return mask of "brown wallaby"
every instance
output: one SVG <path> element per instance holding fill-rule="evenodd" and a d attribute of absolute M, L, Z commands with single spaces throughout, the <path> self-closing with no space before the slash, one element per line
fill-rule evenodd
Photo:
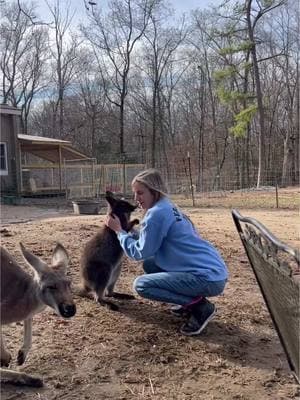
<path fill-rule="evenodd" d="M 90 297 L 91 293 L 99 303 L 106 306 L 112 310 L 118 310 L 118 306 L 112 302 L 104 299 L 105 295 L 110 297 L 126 299 L 134 299 L 133 295 L 118 293 L 114 292 L 114 287 L 121 271 L 121 263 L 123 252 L 118 239 L 117 234 L 105 225 L 104 225 L 99 232 L 94 235 L 87 243 L 84 249 L 81 260 L 81 281 L 82 286 L 79 295 Z M 106 192 L 106 201 L 108 202 L 110 214 L 118 216 L 122 227 L 125 231 L 129 232 L 135 224 L 139 224 L 139 220 L 135 219 L 130 222 L 130 215 L 137 207 L 122 199 L 118 199 L 110 192 Z"/>
<path fill-rule="evenodd" d="M 69 279 L 65 276 L 69 260 L 68 255 L 64 247 L 58 243 L 53 251 L 52 260 L 52 267 L 50 267 L 38 257 L 34 255 L 29 251 L 20 243 L 22 253 L 25 260 L 34 272 L 34 277 L 23 270 L 16 261 L 4 247 L 0 247 L 1 265 L 1 292 L 0 315 L 1 325 L 9 324 L 15 322 L 24 321 L 24 340 L 23 345 L 18 353 L 17 361 L 18 365 L 22 365 L 25 361 L 28 353 L 31 347 L 32 337 L 32 319 L 33 315 L 42 311 L 48 306 L 54 309 L 62 318 L 69 318 L 75 315 L 76 311 L 76 307 L 73 301 Z M 0 372 L 1 378 L 1 382 L 8 382 L 17 385 L 23 385 L 39 387 L 44 384 L 40 378 L 31 376 L 24 373 L 1 368 Z M 3 339 L 0 333 L 1 345 L 1 366 L 8 367 L 11 360 L 11 355 L 5 348 Z"/>

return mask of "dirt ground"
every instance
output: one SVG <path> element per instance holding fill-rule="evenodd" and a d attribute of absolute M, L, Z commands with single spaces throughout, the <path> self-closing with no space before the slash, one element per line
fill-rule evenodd
<path fill-rule="evenodd" d="M 140 399 L 163 400 L 233 400 L 298 399 L 299 389 L 290 372 L 282 349 L 232 220 L 230 209 L 212 208 L 207 209 L 185 209 L 203 236 L 217 246 L 227 263 L 230 271 L 230 279 L 223 295 L 214 299 L 219 312 L 200 337 L 183 337 L 178 331 L 182 321 L 169 313 L 169 305 L 140 299 L 119 302 L 121 312 L 113 312 L 101 307 L 91 300 L 75 297 L 78 312 L 73 319 L 66 321 L 57 316 L 49 309 L 34 317 L 32 349 L 24 366 L 18 369 L 44 377 L 45 387 L 41 389 L 25 389 L 3 384 L 1 388 L 1 400 L 23 399 L 55 400 L 123 400 Z M 75 286 L 78 282 L 78 267 L 80 255 L 85 242 L 94 234 L 102 223 L 104 216 L 85 216 L 63 215 L 52 209 L 50 217 L 42 210 L 25 207 L 3 206 L 1 212 L 2 219 L 1 242 L 23 265 L 18 243 L 22 242 L 37 255 L 49 261 L 55 241 L 61 241 L 67 249 L 71 258 L 69 273 Z M 299 248 L 299 212 L 295 210 L 271 210 L 240 209 L 241 214 L 254 217 L 264 224 L 280 239 Z M 132 293 L 132 280 L 143 271 L 139 263 L 124 259 L 122 274 L 117 285 L 117 290 Z M 7 344 L 13 355 L 12 368 L 16 368 L 16 354 L 22 340 L 22 324 L 13 324 L 3 328 Z M 21 219 L 22 223 L 14 223 Z"/>

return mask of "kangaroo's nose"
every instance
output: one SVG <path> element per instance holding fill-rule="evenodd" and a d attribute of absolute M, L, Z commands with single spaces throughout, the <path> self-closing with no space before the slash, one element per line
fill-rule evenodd
<path fill-rule="evenodd" d="M 76 305 L 74 304 L 60 304 L 59 306 L 59 310 L 62 317 L 67 318 L 73 317 L 76 313 Z"/>

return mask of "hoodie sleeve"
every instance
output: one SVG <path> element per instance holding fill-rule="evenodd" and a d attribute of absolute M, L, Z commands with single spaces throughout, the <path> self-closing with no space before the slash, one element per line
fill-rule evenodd
<path fill-rule="evenodd" d="M 157 251 L 161 246 L 164 238 L 165 238 L 168 228 L 164 222 L 164 218 L 155 218 L 150 215 L 144 219 L 137 239 L 131 235 L 124 231 L 118 232 L 118 238 L 123 249 L 126 255 L 131 258 L 137 261 L 145 259 L 154 256 Z"/>

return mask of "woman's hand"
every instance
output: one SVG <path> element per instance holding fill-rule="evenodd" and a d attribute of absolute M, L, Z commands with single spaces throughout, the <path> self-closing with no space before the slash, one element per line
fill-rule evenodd
<path fill-rule="evenodd" d="M 119 219 L 116 215 L 112 215 L 108 214 L 105 219 L 105 225 L 117 233 L 121 231 L 122 231 L 122 229 L 121 224 Z"/>

